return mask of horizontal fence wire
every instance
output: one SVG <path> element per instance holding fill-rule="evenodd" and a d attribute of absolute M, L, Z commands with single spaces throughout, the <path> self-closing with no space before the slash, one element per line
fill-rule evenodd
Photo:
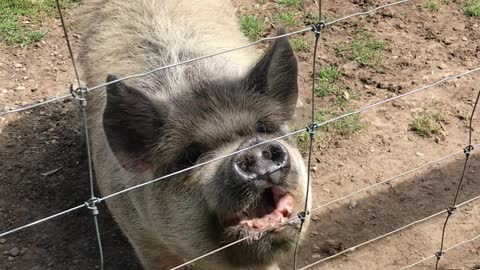
<path fill-rule="evenodd" d="M 318 264 L 332 259 L 344 254 L 348 252 L 364 246 L 371 243 L 387 237 L 394 234 L 404 230 L 415 225 L 431 219 L 443 214 L 447 213 L 447 210 L 443 210 L 433 214 L 424 218 L 415 221 L 406 225 L 384 234 L 361 243 L 339 252 L 333 255 L 314 262 L 305 266 L 298 270 L 303 270 L 311 267 Z M 470 203 L 480 199 L 480 195 L 475 197 L 457 205 L 457 208 L 460 208 Z"/>
<path fill-rule="evenodd" d="M 310 213 L 316 212 L 323 208 L 351 197 L 362 192 L 369 190 L 382 184 L 385 184 L 392 181 L 412 173 L 436 163 L 446 160 L 464 152 L 462 150 L 450 154 L 436 160 L 426 163 L 422 165 L 380 182 L 361 189 L 350 194 L 334 200 L 314 208 L 310 210 Z M 201 259 L 216 253 L 234 245 L 254 237 L 259 234 L 253 234 L 255 235 L 250 235 L 235 241 L 205 254 L 201 256 L 186 262 L 176 267 L 169 269 L 170 270 L 176 270 L 181 268 Z M 297 216 L 286 221 L 271 227 L 268 227 L 260 231 L 260 233 L 273 230 L 277 228 L 285 225 L 300 218 Z M 480 143 L 474 146 L 479 147 Z"/>
<path fill-rule="evenodd" d="M 321 205 L 312 209 L 311 212 L 315 212 L 321 209 L 344 200 L 371 189 L 384 184 L 389 183 L 393 181 L 406 175 L 410 174 L 419 170 L 425 168 L 434 164 L 451 158 L 462 153 L 463 153 L 463 149 L 458 151 L 442 157 L 436 160 L 431 161 L 419 166 L 392 177 L 382 181 L 366 187 L 344 196 Z M 480 143 L 474 146 L 479 148 Z"/>
<path fill-rule="evenodd" d="M 263 38 L 251 43 L 234 48 L 207 55 L 168 65 L 156 68 L 152 70 L 142 73 L 128 76 L 92 87 L 86 89 L 87 92 L 101 88 L 114 83 L 133 78 L 143 77 L 156 72 L 181 65 L 187 64 L 212 57 L 251 47 L 264 42 L 270 41 L 284 37 L 291 36 L 313 30 L 315 26 L 309 26 L 293 32 L 287 33 L 283 35 Z M 361 12 L 353 14 L 325 23 L 325 26 L 329 26 L 346 20 L 351 18 L 370 14 L 382 9 L 401 4 L 411 1 L 412 0 L 402 0 L 374 8 L 365 12 Z M 32 109 L 52 102 L 61 100 L 72 97 L 71 93 L 63 96 L 53 98 L 34 104 L 29 105 L 22 107 L 0 112 L 0 117 L 8 114 L 20 112 Z"/>
<path fill-rule="evenodd" d="M 480 240 L 480 233 L 479 235 L 464 241 L 456 244 L 448 248 L 443 250 L 444 253 L 446 253 L 451 250 L 469 243 L 473 242 L 477 240 Z M 426 257 L 418 261 L 407 266 L 405 266 L 399 269 L 399 270 L 408 269 L 419 264 L 431 259 L 436 258 L 436 254 L 433 254 L 433 255 Z"/>
<path fill-rule="evenodd" d="M 480 70 L 480 67 L 454 76 L 450 76 L 435 82 L 416 89 L 412 91 L 365 106 L 357 110 L 331 119 L 321 123 L 314 123 L 310 126 L 252 146 L 193 166 L 146 182 L 108 195 L 102 198 L 96 198 L 100 202 L 127 192 L 193 169 L 228 157 L 261 145 L 267 143 L 282 139 L 293 135 L 312 130 L 352 115 L 358 114 L 365 111 L 388 102 L 428 89 L 451 80 L 456 79 L 471 74 Z M 129 79 L 146 76 L 158 71 L 193 62 L 253 46 L 263 42 L 272 40 L 305 32 L 311 30 L 316 30 L 315 26 L 304 28 L 300 30 L 279 36 L 264 38 L 243 46 L 188 60 L 161 67 L 142 73 L 124 77 L 107 83 L 102 84 L 86 89 L 86 91 L 90 91 L 101 88 L 110 84 Z M 315 211 L 334 203 L 352 196 L 366 190 L 393 180 L 424 167 L 451 157 L 459 153 L 457 152 L 444 157 L 403 173 L 397 176 L 375 184 L 369 187 L 360 190 L 353 193 L 320 206 L 311 211 Z M 446 210 L 414 222 L 389 233 L 385 234 L 326 258 L 304 267 L 299 270 L 301 270 L 340 255 L 346 252 L 380 239 L 418 223 L 427 220 L 443 213 L 448 210 Z M 35 225 L 79 209 L 85 207 L 89 208 L 89 204 L 85 203 L 50 216 L 0 234 L 1 237 Z M 408 2 L 411 0 L 403 0 L 381 6 L 365 12 L 360 12 L 343 17 L 324 24 L 325 27 L 351 18 L 370 14 L 381 9 Z M 23 107 L 2 112 L 0 112 L 0 116 L 8 114 L 27 110 L 52 102 L 71 97 L 70 93 L 69 95 L 61 96 Z M 253 236 L 245 237 L 176 267 L 171 269 L 178 269 L 191 263 L 224 249 L 253 237 Z M 295 217 L 277 225 L 271 228 L 267 228 L 259 232 L 260 233 L 274 229 L 284 225 L 299 218 Z M 479 236 L 475 238 L 468 240 L 444 250 L 445 252 L 455 247 L 476 240 Z M 459 207 L 480 198 L 480 196 L 471 199 L 456 206 Z"/>
<path fill-rule="evenodd" d="M 472 74 L 472 73 L 480 71 L 480 67 L 475 69 L 442 79 L 431 84 L 426 85 L 406 93 L 371 104 L 349 113 L 339 116 L 318 124 L 315 124 L 314 128 L 318 129 L 320 127 L 352 115 L 360 113 L 394 100 L 423 91 L 451 80 Z M 234 152 L 190 167 L 163 176 L 149 181 L 108 195 L 99 199 L 101 202 L 110 198 L 152 183 L 159 181 L 178 174 L 186 172 L 199 167 L 242 152 L 266 143 L 272 142 L 278 140 L 297 134 L 308 131 L 308 128 L 304 128 L 281 136 Z M 82 204 L 53 215 L 13 229 L 0 233 L 0 237 L 13 233 L 38 224 L 67 213 L 77 210 L 86 206 L 85 204 Z"/>

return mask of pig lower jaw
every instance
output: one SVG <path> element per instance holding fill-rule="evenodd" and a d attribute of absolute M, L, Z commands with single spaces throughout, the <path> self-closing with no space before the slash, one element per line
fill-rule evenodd
<path fill-rule="evenodd" d="M 298 220 L 293 218 L 295 216 L 293 207 L 294 199 L 291 194 L 274 188 L 265 190 L 260 201 L 250 208 L 234 214 L 235 218 L 231 219 L 225 224 L 225 231 L 231 240 L 234 238 L 239 239 L 243 237 L 251 236 L 252 240 L 258 240 L 267 233 L 271 233 L 273 235 L 283 232 L 286 228 L 292 226 L 297 227 Z"/>

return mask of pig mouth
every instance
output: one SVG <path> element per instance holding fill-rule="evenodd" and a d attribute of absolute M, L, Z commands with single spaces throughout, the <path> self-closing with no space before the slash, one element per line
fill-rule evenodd
<path fill-rule="evenodd" d="M 252 235 L 257 236 L 252 240 L 257 240 L 269 231 L 276 233 L 280 232 L 284 230 L 284 226 L 290 223 L 290 219 L 294 216 L 294 197 L 290 194 L 278 188 L 272 187 L 264 190 L 259 199 L 244 209 L 235 212 L 227 217 L 224 216 L 223 221 L 228 238 L 237 238 Z"/>

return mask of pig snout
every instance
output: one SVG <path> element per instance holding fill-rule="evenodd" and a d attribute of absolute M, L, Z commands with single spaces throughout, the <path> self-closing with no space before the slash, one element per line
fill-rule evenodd
<path fill-rule="evenodd" d="M 288 151 L 281 143 L 275 142 L 271 142 L 250 149 L 235 155 L 232 161 L 233 169 L 233 173 L 236 174 L 239 179 L 245 181 L 261 181 L 260 185 L 280 185 L 285 181 L 290 169 L 290 157 Z M 257 137 L 246 139 L 241 143 L 238 149 L 239 150 L 247 148 L 262 142 L 263 140 Z"/>

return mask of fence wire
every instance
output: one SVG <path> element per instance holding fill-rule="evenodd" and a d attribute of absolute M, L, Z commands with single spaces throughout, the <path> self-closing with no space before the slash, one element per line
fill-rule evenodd
<path fill-rule="evenodd" d="M 480 233 L 479 235 L 464 241 L 456 244 L 444 250 L 443 249 L 443 253 L 446 253 L 451 250 L 464 245 L 472 242 L 478 240 L 476 239 L 480 239 Z M 431 259 L 438 257 L 436 256 L 438 255 L 434 254 L 427 257 L 407 266 L 400 268 L 400 270 L 407 269 L 408 269 L 419 264 Z"/>
<path fill-rule="evenodd" d="M 315 77 L 315 63 L 317 46 L 321 31 L 327 26 L 344 21 L 351 18 L 370 14 L 382 9 L 408 2 L 411 0 L 399 1 L 377 7 L 370 10 L 349 15 L 326 23 L 322 23 L 322 0 L 319 1 L 319 14 L 320 22 L 314 25 L 284 35 L 259 39 L 252 43 L 238 47 L 157 68 L 143 73 L 128 76 L 89 88 L 80 86 L 80 82 L 64 21 L 58 1 L 56 0 L 57 6 L 64 30 L 67 44 L 79 87 L 71 94 L 57 97 L 34 104 L 6 111 L 0 112 L 0 116 L 16 112 L 20 112 L 73 96 L 80 101 L 85 127 L 85 136 L 87 143 L 87 152 L 89 160 L 89 174 L 91 198 L 84 203 L 61 212 L 22 226 L 0 233 L 0 237 L 2 237 L 35 225 L 80 209 L 85 207 L 91 210 L 93 215 L 100 255 L 101 269 L 103 269 L 103 254 L 97 217 L 98 211 L 97 204 L 105 200 L 153 183 L 188 171 L 262 145 L 307 131 L 310 135 L 310 145 L 308 167 L 308 182 L 310 182 L 310 169 L 314 135 L 316 130 L 320 127 L 352 115 L 357 114 L 394 100 L 414 94 L 455 79 L 480 71 L 480 67 L 452 76 L 440 80 L 400 95 L 377 102 L 361 108 L 355 111 L 335 117 L 319 124 L 314 121 L 315 110 L 314 101 L 315 78 L 313 76 L 312 91 L 312 123 L 307 127 L 229 154 L 193 166 L 179 171 L 174 172 L 141 184 L 98 198 L 94 195 L 93 184 L 93 177 L 91 164 L 90 145 L 86 120 L 86 113 L 84 109 L 86 100 L 84 95 L 89 91 L 95 90 L 117 82 L 133 78 L 143 77 L 158 71 L 190 63 L 219 55 L 254 46 L 260 43 L 313 30 L 315 34 L 315 47 L 312 68 Z M 369 189 L 393 180 L 424 167 L 459 154 L 456 152 L 403 173 L 399 175 L 360 190 L 311 210 L 312 212 Z M 445 210 L 423 219 L 419 220 L 382 236 L 375 238 L 300 269 L 301 270 L 340 255 L 348 251 L 385 237 L 398 231 L 441 214 L 449 210 Z M 172 269 L 178 269 L 203 258 L 253 237 L 252 234 L 187 262 Z M 300 218 L 302 224 L 309 212 L 307 208 L 309 195 L 308 189 L 304 212 L 300 215 L 270 228 L 266 228 L 258 233 L 272 230 Z M 480 196 L 454 206 L 458 208 L 480 197 Z M 296 254 L 297 246 L 295 251 L 294 266 L 296 270 Z M 451 247 L 442 251 L 450 251 Z M 469 240 L 461 243 L 466 243 L 474 240 Z M 470 133 L 470 147 L 471 145 L 471 131 Z M 460 180 L 459 189 L 462 184 Z"/>
<path fill-rule="evenodd" d="M 415 221 L 399 228 L 369 240 L 361 243 L 339 252 L 333 255 L 314 262 L 303 267 L 297 270 L 302 270 L 306 269 L 323 262 L 330 260 L 346 253 L 354 250 L 371 243 L 379 240 L 396 233 L 404 230 L 415 225 L 431 219 L 447 212 L 447 210 L 443 210 L 441 211 L 421 219 Z M 461 208 L 465 205 L 480 199 L 480 195 L 457 205 L 457 208 Z"/>
<path fill-rule="evenodd" d="M 161 180 L 166 179 L 175 175 L 186 172 L 205 165 L 248 150 L 263 144 L 268 143 L 288 137 L 297 134 L 308 131 L 310 127 L 298 130 L 276 138 L 236 151 L 227 155 L 218 157 L 179 171 L 174 172 L 138 185 L 110 194 L 104 197 L 98 198 L 99 202 L 106 200 L 113 197 L 138 188 L 148 185 Z M 353 112 L 342 115 L 331 119 L 324 122 L 313 125 L 313 128 L 316 129 L 354 114 L 358 114 L 388 102 L 420 92 L 454 79 L 463 77 L 474 73 L 480 71 L 480 67 L 475 69 L 452 76 L 450 76 L 435 82 L 413 90 L 404 94 L 387 99 L 368 105 Z M 80 209 L 87 206 L 87 204 L 82 204 L 61 212 L 36 221 L 10 230 L 0 233 L 0 237 L 8 235 L 55 218 Z"/>
<path fill-rule="evenodd" d="M 104 259 L 103 250 L 98 219 L 99 212 L 97 206 L 98 200 L 95 195 L 93 171 L 93 166 L 90 147 L 91 147 L 87 119 L 87 113 L 86 108 L 87 102 L 85 94 L 86 94 L 85 88 L 81 84 L 80 78 L 75 60 L 75 57 L 72 50 L 67 30 L 59 0 L 55 0 L 57 8 L 64 34 L 65 40 L 77 81 L 78 89 L 71 89 L 73 97 L 78 101 L 82 114 L 84 136 L 85 138 L 86 150 L 88 165 L 89 184 L 91 197 L 86 203 L 86 207 L 91 211 L 93 218 L 96 238 L 98 247 L 100 263 L 100 270 L 103 270 L 104 266 Z"/>
<path fill-rule="evenodd" d="M 278 36 L 263 38 L 251 43 L 230 49 L 211 54 L 164 66 L 142 73 L 137 74 L 124 77 L 105 83 L 93 87 L 87 88 L 87 92 L 105 87 L 105 86 L 125 80 L 134 78 L 143 77 L 156 72 L 181 65 L 187 64 L 208 58 L 224 54 L 254 46 L 261 43 L 306 32 L 314 29 L 315 25 L 311 25 L 299 30 Z M 379 10 L 405 3 L 412 0 L 404 0 L 380 6 L 370 10 L 353 14 L 325 23 L 325 26 L 329 26 L 346 20 L 355 17 L 371 14 Z M 32 109 L 52 102 L 72 97 L 71 93 L 63 96 L 53 98 L 34 104 L 29 105 L 6 111 L 0 112 L 0 116 Z"/>

